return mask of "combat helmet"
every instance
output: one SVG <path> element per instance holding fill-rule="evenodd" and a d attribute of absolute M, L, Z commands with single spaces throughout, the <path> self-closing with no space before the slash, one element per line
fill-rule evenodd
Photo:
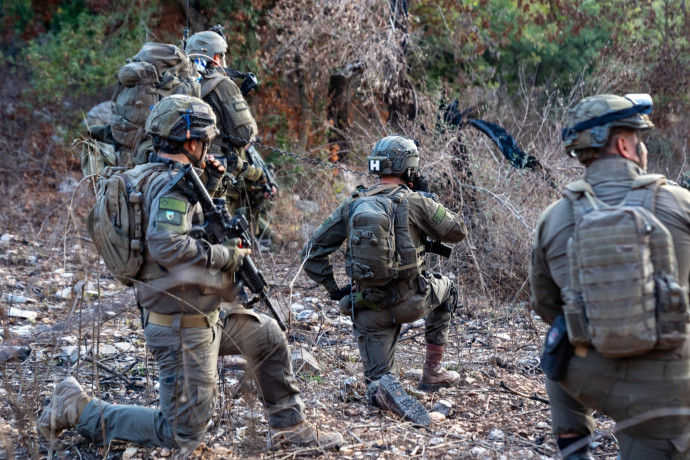
<path fill-rule="evenodd" d="M 605 145 L 609 137 L 611 129 L 615 127 L 624 127 L 636 130 L 646 130 L 654 127 L 648 116 L 652 110 L 652 98 L 647 94 L 629 94 L 623 97 L 610 94 L 587 97 L 583 99 L 573 108 L 569 110 L 566 116 L 566 123 L 561 135 L 567 152 L 601 147 Z"/>
<path fill-rule="evenodd" d="M 192 96 L 184 95 L 171 95 L 155 104 L 145 123 L 145 132 L 155 138 L 160 138 L 172 141 L 181 142 L 192 139 L 200 140 L 209 144 L 219 133 L 216 127 L 216 117 L 210 106 L 202 100 Z"/>
<path fill-rule="evenodd" d="M 222 31 L 222 26 L 215 26 L 209 30 L 196 33 L 190 37 L 186 44 L 185 51 L 195 62 L 202 72 L 206 69 L 208 62 L 211 61 L 216 54 L 224 57 L 227 51 L 228 46 Z"/>
<path fill-rule="evenodd" d="M 385 175 L 401 175 L 408 170 L 414 171 L 419 165 L 419 155 L 416 142 L 414 140 L 398 135 L 391 135 L 383 138 L 375 145 L 371 153 L 367 158 L 370 174 Z"/>

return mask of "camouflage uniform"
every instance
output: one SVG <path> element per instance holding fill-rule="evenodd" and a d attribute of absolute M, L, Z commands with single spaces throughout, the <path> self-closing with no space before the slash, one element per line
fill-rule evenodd
<path fill-rule="evenodd" d="M 424 318 L 426 323 L 425 337 L 428 343 L 443 346 L 446 342 L 452 313 L 451 309 L 437 308 L 451 298 L 452 283 L 448 277 L 423 271 L 422 275 L 413 280 L 393 281 L 380 289 L 383 293 L 383 299 L 378 306 L 380 310 L 356 307 L 353 313 L 354 334 L 357 339 L 366 379 L 372 392 L 383 375 L 390 373 L 398 375 L 395 359 L 395 350 L 402 323 L 408 323 Z M 306 274 L 331 292 L 337 289 L 329 256 L 338 249 L 347 238 L 350 205 L 355 198 L 350 198 L 341 204 L 317 229 L 301 252 L 301 258 L 306 260 L 304 266 Z M 410 192 L 408 220 L 409 232 L 415 247 L 423 246 L 422 234 L 426 234 L 434 240 L 454 243 L 466 238 L 467 229 L 461 218 L 432 199 L 420 193 Z M 390 186 L 378 185 L 366 190 L 368 196 L 384 191 L 389 192 Z M 341 305 L 349 303 L 349 296 L 341 300 Z"/>
<path fill-rule="evenodd" d="M 145 264 L 135 285 L 137 301 L 141 309 L 147 346 L 159 364 L 160 409 L 110 404 L 93 398 L 80 416 L 77 430 L 97 445 L 106 445 L 113 439 L 125 440 L 149 447 L 157 446 L 178 447 L 184 452 L 190 452 L 202 441 L 217 400 L 217 359 L 219 354 L 242 354 L 248 359 L 249 367 L 259 386 L 259 396 L 267 409 L 269 425 L 274 428 L 288 427 L 304 421 L 303 405 L 292 369 L 287 340 L 275 321 L 266 316 L 241 307 L 222 304 L 217 287 L 230 281 L 231 275 L 221 270 L 228 263 L 229 253 L 224 246 L 193 238 L 188 234 L 191 228 L 204 222 L 200 204 L 194 204 L 183 194 L 167 186 L 180 164 L 154 156 L 160 167 L 153 169 L 144 195 L 143 218 L 147 223 Z"/>
<path fill-rule="evenodd" d="M 599 411 L 620 423 L 655 409 L 687 409 L 690 405 L 690 342 L 673 351 L 653 351 L 631 357 L 615 359 L 605 358 L 592 347 L 576 347 L 564 377 L 559 382 L 547 379 L 546 386 L 551 405 L 553 431 L 557 436 L 567 434 L 586 436 L 593 432 L 592 408 Z M 567 148 L 573 148 L 579 159 L 587 165 L 584 180 L 591 185 L 597 198 L 609 205 L 618 205 L 629 192 L 634 180 L 644 172 L 638 164 L 620 155 L 601 153 L 606 144 L 611 124 L 633 131 L 653 126 L 633 102 L 617 96 L 605 95 L 583 100 L 576 108 L 574 127 L 563 129 Z M 567 246 L 574 229 L 573 210 L 569 200 L 561 199 L 546 210 L 539 221 L 531 255 L 530 276 L 532 292 L 532 308 L 549 324 L 563 314 L 562 288 L 568 285 L 568 269 Z M 655 415 L 617 433 L 621 459 L 667 459 L 690 458 L 690 417 L 679 415 Z M 671 232 L 678 265 L 678 279 L 687 290 L 690 274 L 690 193 L 680 187 L 665 184 L 658 190 L 652 212 Z M 646 162 L 646 151 L 639 142 L 636 149 L 642 165 Z M 596 122 L 586 125 L 591 118 Z M 569 438 L 558 437 L 560 442 Z"/>

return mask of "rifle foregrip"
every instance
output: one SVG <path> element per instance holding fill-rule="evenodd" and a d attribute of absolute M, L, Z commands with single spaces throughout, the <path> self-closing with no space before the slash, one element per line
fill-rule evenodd
<path fill-rule="evenodd" d="M 249 256 L 246 256 L 242 265 L 239 270 L 239 274 L 244 281 L 246 286 L 248 286 L 251 292 L 255 294 L 263 292 L 263 289 L 266 285 L 265 281 Z"/>

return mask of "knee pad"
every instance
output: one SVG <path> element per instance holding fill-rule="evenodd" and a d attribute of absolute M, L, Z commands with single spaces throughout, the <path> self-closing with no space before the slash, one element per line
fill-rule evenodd
<path fill-rule="evenodd" d="M 458 292 L 454 284 L 451 285 L 449 292 L 449 298 L 438 307 L 438 311 L 448 311 L 451 313 L 453 313 L 457 307 L 458 303 Z"/>

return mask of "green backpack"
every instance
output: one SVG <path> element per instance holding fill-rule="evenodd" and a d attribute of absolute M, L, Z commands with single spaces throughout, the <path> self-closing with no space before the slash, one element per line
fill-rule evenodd
<path fill-rule="evenodd" d="M 127 286 L 132 286 L 144 262 L 144 248 L 145 228 L 143 204 L 144 194 L 149 179 L 155 169 L 160 169 L 161 164 L 148 164 L 124 171 L 120 168 L 106 167 L 97 183 L 96 201 L 87 218 L 87 229 L 99 253 L 102 257 L 108 269 L 115 278 Z"/>
<path fill-rule="evenodd" d="M 174 94 L 183 94 L 200 97 L 199 75 L 196 68 L 186 54 L 175 45 L 158 43 L 146 43 L 136 55 L 130 59 L 118 72 L 118 86 L 111 99 L 112 116 L 111 123 L 112 136 L 119 146 L 123 164 L 117 165 L 129 167 L 147 162 L 151 141 L 145 142 L 146 137 L 144 127 L 146 120 L 153 105 L 165 97 Z"/>
<path fill-rule="evenodd" d="M 569 285 L 562 290 L 565 320 L 570 342 L 577 346 L 592 346 L 605 357 L 614 358 L 638 355 L 655 349 L 662 350 L 674 349 L 683 343 L 687 335 L 688 313 L 687 291 L 677 282 L 677 266 L 672 237 L 669 231 L 653 214 L 656 192 L 660 186 L 666 184 L 666 179 L 659 175 L 645 175 L 636 179 L 624 201 L 616 206 L 608 206 L 596 197 L 590 185 L 582 180 L 568 185 L 563 195 L 571 203 L 576 225 L 567 246 L 569 277 Z"/>
<path fill-rule="evenodd" d="M 361 286 L 383 286 L 396 279 L 409 279 L 420 275 L 423 261 L 421 256 L 423 249 L 415 246 L 410 236 L 408 225 L 408 214 L 409 204 L 407 200 L 411 192 L 406 187 L 392 185 L 388 187 L 374 189 L 372 196 L 368 191 L 357 190 L 353 194 L 354 200 L 351 204 L 348 222 L 346 273 Z M 390 191 L 383 193 L 391 187 Z"/>

